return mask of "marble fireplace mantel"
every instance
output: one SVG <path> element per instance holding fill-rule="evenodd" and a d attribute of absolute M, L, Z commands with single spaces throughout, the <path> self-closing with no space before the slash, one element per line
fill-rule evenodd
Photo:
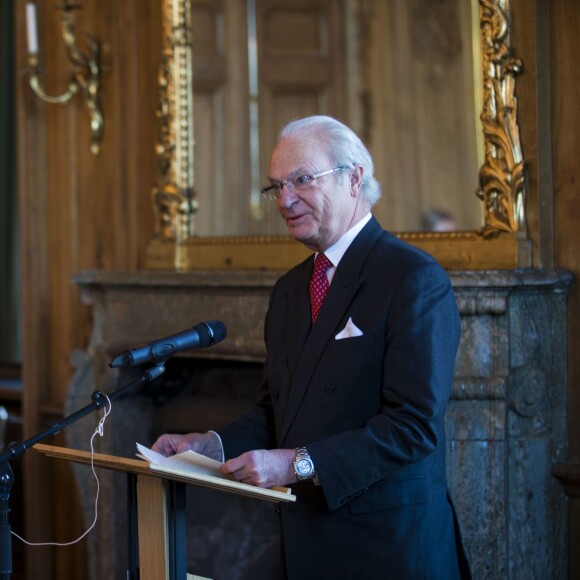
<path fill-rule="evenodd" d="M 552 465 L 566 459 L 566 293 L 572 277 L 563 270 L 450 271 L 462 321 L 462 337 L 456 364 L 452 398 L 446 421 L 449 484 L 464 532 L 466 547 L 476 579 L 557 578 L 567 575 L 567 527 L 566 497 L 558 481 L 551 476 Z M 126 380 L 126 373 L 108 369 L 108 362 L 117 354 L 130 347 L 186 329 L 204 320 L 221 319 L 229 332 L 226 339 L 213 347 L 189 352 L 183 360 L 225 361 L 260 364 L 264 357 L 263 320 L 271 287 L 282 272 L 260 271 L 146 272 L 83 272 L 73 277 L 93 315 L 93 333 L 87 349 L 74 355 L 75 372 L 67 402 L 67 413 L 84 406 L 95 388 L 110 393 Z M 242 578 L 241 567 L 252 559 L 252 546 L 264 545 L 273 529 L 262 523 L 270 514 L 259 514 L 261 525 L 251 523 L 256 510 L 246 504 L 228 509 L 228 516 L 196 512 L 191 517 L 198 544 L 189 548 L 191 572 L 212 577 Z M 124 487 L 112 477 L 104 474 L 101 491 L 103 509 L 96 532 L 89 540 L 89 566 L 95 578 L 120 577 L 124 555 L 123 516 L 118 507 Z M 101 453 L 132 454 L 135 441 L 151 442 L 158 410 L 145 396 L 122 399 L 114 406 L 110 431 L 99 442 Z M 82 467 L 75 467 L 87 522 L 93 518 L 94 490 L 83 483 L 89 478 Z M 95 426 L 79 422 L 67 432 L 70 446 L 81 448 Z M 240 534 L 239 522 L 227 519 L 235 512 L 244 513 L 246 542 L 232 541 L 227 529 Z M 96 554 L 118 555 L 103 561 Z M 220 401 L 227 406 L 226 395 Z"/>

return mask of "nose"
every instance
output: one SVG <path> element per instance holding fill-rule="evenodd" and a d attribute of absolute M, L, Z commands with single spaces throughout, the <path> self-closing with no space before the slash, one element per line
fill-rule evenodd
<path fill-rule="evenodd" d="M 288 208 L 298 201 L 299 198 L 294 190 L 289 187 L 287 182 L 282 182 L 280 185 L 280 189 L 279 193 L 277 197 L 277 203 L 279 207 L 284 208 Z"/>

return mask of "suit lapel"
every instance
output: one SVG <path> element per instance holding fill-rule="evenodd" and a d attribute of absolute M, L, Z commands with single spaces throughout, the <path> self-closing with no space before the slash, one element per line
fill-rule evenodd
<path fill-rule="evenodd" d="M 315 324 L 307 337 L 303 332 L 304 326 L 295 326 L 303 319 L 304 307 L 309 316 L 310 311 L 308 291 L 308 282 L 297 289 L 295 305 L 289 306 L 291 319 L 288 329 L 295 327 L 296 338 L 287 337 L 287 343 L 290 347 L 288 353 L 290 368 L 295 370 L 291 379 L 291 386 L 287 401 L 281 432 L 283 440 L 295 418 L 321 356 L 329 341 L 334 339 L 334 332 L 347 311 L 363 281 L 361 275 L 366 256 L 383 230 L 373 217 L 353 242 L 343 257 L 336 272 Z"/>
<path fill-rule="evenodd" d="M 310 267 L 305 269 L 305 275 L 301 275 L 297 282 L 296 287 L 288 293 L 288 320 L 286 328 L 285 344 L 287 345 L 287 351 L 288 363 L 291 373 L 296 368 L 301 356 L 311 327 L 310 316 L 310 302 L 308 286 L 313 260 L 310 260 Z"/>

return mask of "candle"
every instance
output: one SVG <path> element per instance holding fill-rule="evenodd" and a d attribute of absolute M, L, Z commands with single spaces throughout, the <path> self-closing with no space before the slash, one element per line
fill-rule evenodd
<path fill-rule="evenodd" d="M 35 4 L 29 2 L 26 6 L 26 18 L 27 30 L 28 50 L 29 54 L 38 54 L 37 26 L 36 28 L 36 9 Z"/>

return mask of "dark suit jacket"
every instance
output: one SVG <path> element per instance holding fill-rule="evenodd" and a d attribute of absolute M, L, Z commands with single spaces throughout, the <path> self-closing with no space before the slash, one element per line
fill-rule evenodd
<path fill-rule="evenodd" d="M 359 578 L 448 580 L 468 575 L 457 524 L 446 481 L 444 417 L 450 395 L 455 358 L 460 336 L 460 322 L 452 287 L 445 273 L 432 257 L 387 233 L 373 217 L 353 242 L 339 264 L 315 325 L 311 326 L 308 286 L 313 266 L 312 256 L 279 279 L 272 292 L 265 327 L 267 354 L 264 379 L 256 408 L 220 432 L 228 459 L 251 449 L 308 447 L 321 485 L 303 482 L 294 486 L 298 499 L 295 505 L 281 505 L 282 533 L 288 575 L 290 579 Z M 335 337 L 350 318 L 364 335 L 336 341 Z"/>

